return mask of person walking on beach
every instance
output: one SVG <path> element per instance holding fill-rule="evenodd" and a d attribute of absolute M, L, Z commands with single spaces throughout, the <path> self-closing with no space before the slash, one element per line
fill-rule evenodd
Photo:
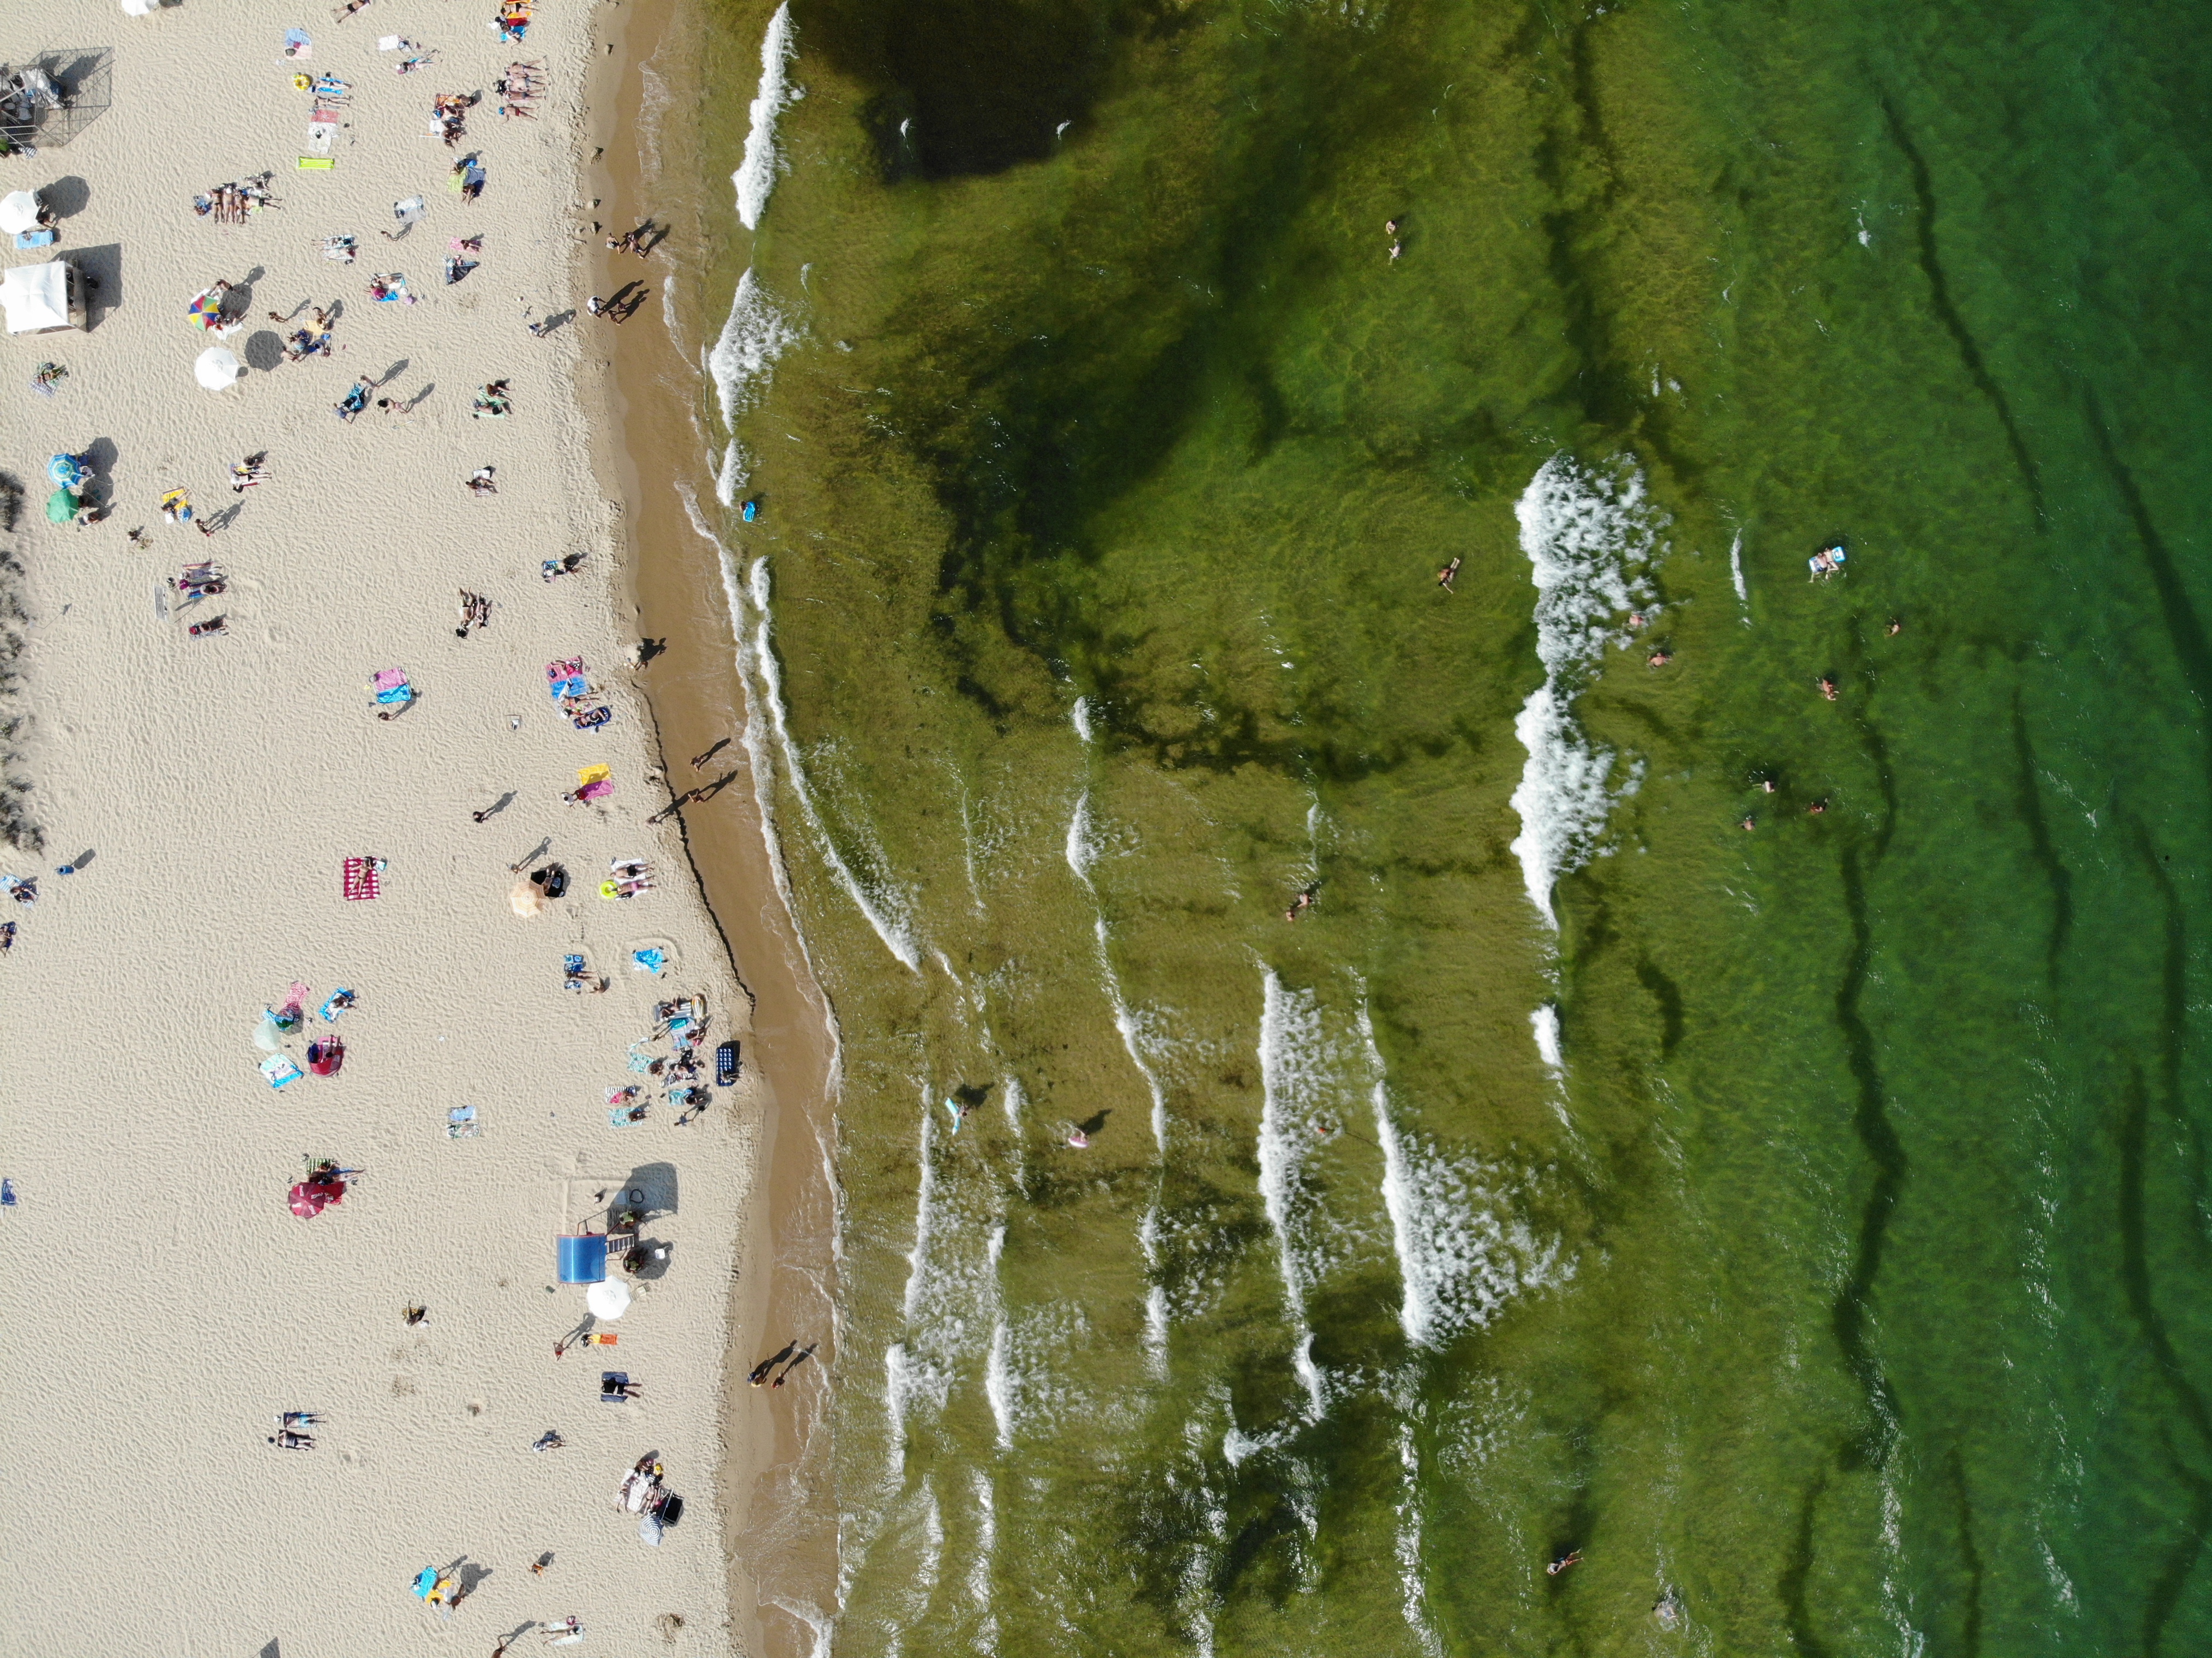
<path fill-rule="evenodd" d="M 797 1368 L 813 1354 L 815 1347 L 812 1344 L 793 1357 L 771 1384 L 772 1388 L 781 1388 Z"/>
<path fill-rule="evenodd" d="M 796 1348 L 796 1340 L 787 1341 L 779 1351 L 756 1365 L 749 1375 L 749 1383 L 755 1388 L 762 1386 L 776 1366 L 792 1355 Z"/>

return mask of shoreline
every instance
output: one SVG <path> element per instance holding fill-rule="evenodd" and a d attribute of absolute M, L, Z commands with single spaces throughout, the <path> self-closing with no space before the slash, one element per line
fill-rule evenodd
<path fill-rule="evenodd" d="M 81 1574 L 138 1570 L 143 1594 L 90 1602 L 52 1582 L 0 1612 L 0 1644 L 53 1651 L 173 1645 L 179 1631 L 301 1657 L 459 1635 L 473 1643 L 573 1614 L 605 1645 L 751 1651 L 727 1558 L 748 1513 L 728 1475 L 760 1436 L 729 1407 L 729 1364 L 760 1261 L 774 1089 L 718 918 L 684 880 L 684 829 L 660 833 L 652 701 L 623 658 L 631 639 L 620 467 L 607 466 L 610 335 L 570 322 L 532 341 L 513 309 L 582 309 L 597 80 L 623 13 L 552 12 L 512 48 L 469 17 L 391 6 L 347 26 L 313 20 L 313 71 L 350 83 L 328 169 L 290 171 L 305 109 L 279 48 L 292 17 L 256 3 L 236 15 L 173 9 L 120 26 L 112 112 L 16 168 L 23 187 L 64 185 L 61 252 L 110 273 L 90 331 L 7 343 L 12 361 L 55 356 L 70 373 L 53 401 L 21 401 L 6 470 L 83 450 L 115 516 L 89 529 L 21 524 L 30 731 L 20 745 L 45 853 L 0 848 L 0 870 L 45 879 L 9 951 L 0 1043 L 12 1079 L 6 1249 L 27 1293 L 9 1379 L 45 1408 L 0 1459 L 19 1490 L 64 1467 L 109 1498 L 97 1521 L 18 1504 L 5 1546 L 20 1559 L 66 1548 Z M 654 1089 L 646 1121 L 615 1127 L 599 1097 L 664 998 L 706 995 L 710 1042 L 744 1036 L 748 1074 L 683 1135 Z M 598 1222 L 621 1187 L 644 1193 L 646 1260 L 610 1351 L 573 1352 L 582 1291 L 552 1283 L 552 1235 Z M 483 87 L 522 58 L 546 66 L 536 119 L 470 121 L 491 186 L 476 203 L 437 189 L 456 158 L 422 128 L 431 93 Z M 235 389 L 195 388 L 181 300 L 218 275 L 244 288 Z M 271 1085 L 255 1072 L 256 1011 L 283 1005 L 289 981 L 309 1035 L 343 1034 L 343 1072 Z M 607 1498 L 645 1448 L 690 1509 L 653 1549 Z M 190 196 L 247 163 L 279 166 L 276 209 L 236 225 L 195 222 Z M 517 919 L 508 860 L 540 836 L 575 884 L 536 919 Z M 587 732 L 544 703 L 546 661 L 582 656 L 612 722 Z M 262 313 L 331 303 L 336 361 L 288 363 Z M 343 1201 L 305 1218 L 285 1202 L 304 1152 L 359 1171 Z M 58 1034 L 104 1004 L 129 1009 L 136 1064 L 105 1060 Z M 212 557 L 228 591 L 181 618 L 160 572 Z M 398 27 L 426 33 L 436 69 L 396 83 L 377 39 Z M 657 866 L 643 902 L 601 902 L 596 865 L 640 857 Z M 416 687 L 403 719 L 378 721 L 361 687 L 391 663 Z M 353 379 L 405 404 L 340 426 L 326 412 Z M 213 539 L 164 526 L 151 508 L 167 489 L 189 488 Z M 265 1448 L 272 1411 L 313 1412 L 309 1456 Z M 340 902 L 340 854 L 379 859 L 379 902 Z M 617 793 L 597 805 L 562 805 L 581 766 L 610 763 Z M 218 70 L 239 86 L 216 119 L 175 115 Z M 467 1603 L 429 1606 L 407 1589 L 422 1567 L 452 1574 Z M 364 301 L 367 275 L 399 264 L 414 276 L 407 304 Z M 491 603 L 486 631 L 454 637 L 455 581 Z M 643 1396 L 610 1409 L 592 1385 L 600 1363 L 623 1366 Z M 564 995 L 562 953 L 583 953 L 611 994 Z M 469 387 L 508 377 L 507 418 L 471 419 Z M 127 1171 L 141 1190 L 95 1219 L 82 1194 Z M 225 491 L 234 458 L 264 450 L 270 487 Z M 392 202 L 425 196 L 428 224 L 379 240 Z M 359 998 L 327 1033 L 313 1010 L 338 985 Z M 106 1098 L 96 1135 L 50 1101 Z M 358 264 L 326 263 L 320 237 L 359 236 Z M 438 281 L 447 238 L 484 268 Z M 473 498 L 460 484 L 477 463 L 496 466 L 498 489 Z M 221 610 L 226 633 L 188 639 L 180 623 Z M 542 556 L 582 561 L 566 580 L 541 580 Z M 629 969 L 648 945 L 666 958 L 659 977 Z M 149 152 L 137 138 L 149 120 L 177 133 Z"/>
<path fill-rule="evenodd" d="M 827 1493 L 828 1387 L 836 1343 L 833 1157 L 836 1059 L 826 996 L 811 976 L 794 919 L 780 897 L 743 741 L 734 739 L 718 758 L 738 776 L 675 818 L 694 875 L 752 1003 L 751 1072 L 763 1109 L 758 1170 L 765 1200 L 746 1214 L 744 1257 L 756 1269 L 732 1281 L 724 1400 L 722 1491 L 732 1625 L 746 1631 L 743 1649 L 787 1658 L 819 1649 L 822 1631 L 800 1607 L 835 1615 L 836 1514 L 808 1509 L 807 1497 Z M 718 569 L 702 580 L 698 531 L 682 507 L 681 488 L 716 514 L 697 419 L 707 386 L 687 348 L 713 330 L 696 290 L 666 288 L 708 266 L 709 184 L 668 151 L 672 110 L 702 110 L 695 47 L 702 23 L 690 0 L 617 0 L 602 9 L 603 39 L 616 49 L 597 59 L 588 106 L 597 155 L 583 162 L 601 223 L 622 230 L 681 203 L 666 240 L 645 261 L 608 253 L 596 232 L 586 264 L 608 289 L 641 276 L 657 288 L 660 322 L 626 331 L 601 392 L 605 418 L 593 423 L 602 477 L 616 479 L 622 513 L 623 595 L 641 635 L 664 646 L 632 678 L 652 712 L 672 790 L 695 782 L 685 758 L 744 730 L 753 689 L 742 683 Z M 777 1394 L 734 1385 L 752 1362 L 792 1338 L 821 1344 L 810 1379 Z M 659 79 L 664 103 L 648 108 L 647 77 Z M 699 779 L 725 775 L 712 762 Z"/>

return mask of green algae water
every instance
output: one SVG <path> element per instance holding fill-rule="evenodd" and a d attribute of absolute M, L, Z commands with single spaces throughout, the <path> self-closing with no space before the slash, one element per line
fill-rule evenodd
<path fill-rule="evenodd" d="M 2212 1210 L 2202 1052 L 2212 997 L 2206 478 L 2212 477 L 2212 7 L 2067 3 L 1115 3 L 1114 0 L 795 0 L 714 12 L 697 121 L 720 252 L 703 285 L 716 513 L 756 786 L 839 1031 L 840 1330 L 829 1474 L 841 1533 L 836 1603 L 785 1603 L 849 1654 L 2185 1653 L 2212 1638 Z"/>

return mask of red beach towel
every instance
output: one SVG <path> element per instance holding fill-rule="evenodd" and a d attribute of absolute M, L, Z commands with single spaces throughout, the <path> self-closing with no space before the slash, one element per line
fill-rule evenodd
<path fill-rule="evenodd" d="M 380 878 L 375 859 L 364 857 L 350 857 L 343 860 L 343 898 L 351 901 L 374 900 L 380 896 Z"/>

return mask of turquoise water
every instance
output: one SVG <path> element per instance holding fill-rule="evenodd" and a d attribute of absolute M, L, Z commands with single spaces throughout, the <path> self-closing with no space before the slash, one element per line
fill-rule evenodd
<path fill-rule="evenodd" d="M 702 122 L 732 315 L 714 365 L 727 426 L 726 540 L 766 793 L 843 1049 L 838 1169 L 844 1206 L 835 1463 L 843 1578 L 836 1648 L 846 1653 L 2188 1652 L 2212 1635 L 2212 1218 L 2206 1190 L 2207 821 L 2211 581 L 2197 507 L 2212 454 L 2212 76 L 2200 47 L 2208 8 L 2033 5 L 933 5 L 795 0 L 761 106 L 763 12 L 716 12 Z M 752 230 L 727 206 L 750 132 Z M 1840 540 L 1845 574 L 1809 581 L 1809 555 Z"/>

